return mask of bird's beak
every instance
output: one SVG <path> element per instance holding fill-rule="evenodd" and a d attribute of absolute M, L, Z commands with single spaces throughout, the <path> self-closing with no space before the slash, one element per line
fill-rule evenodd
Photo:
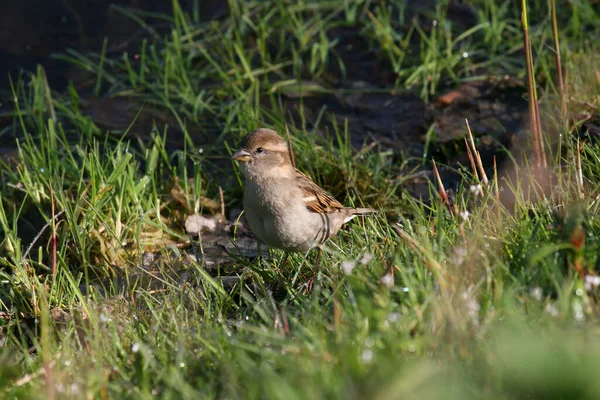
<path fill-rule="evenodd" d="M 232 159 L 242 162 L 246 162 L 250 160 L 251 156 L 248 152 L 242 149 L 233 154 Z"/>

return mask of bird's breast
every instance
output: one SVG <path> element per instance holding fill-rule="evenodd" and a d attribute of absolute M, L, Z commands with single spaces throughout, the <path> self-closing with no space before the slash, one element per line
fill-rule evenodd
<path fill-rule="evenodd" d="M 252 182 L 247 182 L 244 197 L 244 210 L 250 228 L 257 237 L 267 245 L 289 251 L 301 252 L 306 251 L 330 237 L 329 220 L 323 215 L 309 211 L 302 200 L 301 193 L 296 193 L 294 185 L 280 185 L 274 188 L 264 184 L 258 185 Z"/>

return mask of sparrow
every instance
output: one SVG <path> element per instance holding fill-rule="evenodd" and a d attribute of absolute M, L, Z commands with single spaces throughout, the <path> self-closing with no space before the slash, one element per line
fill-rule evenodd
<path fill-rule="evenodd" d="M 249 133 L 242 141 L 239 150 L 233 154 L 232 158 L 240 163 L 240 169 L 245 179 L 245 185 L 243 201 L 244 213 L 251 231 L 265 244 L 288 252 L 305 252 L 323 243 L 338 233 L 342 226 L 356 216 L 369 214 L 375 211 L 369 208 L 352 208 L 344 206 L 305 175 L 294 167 L 287 142 L 273 130 L 262 128 Z"/>

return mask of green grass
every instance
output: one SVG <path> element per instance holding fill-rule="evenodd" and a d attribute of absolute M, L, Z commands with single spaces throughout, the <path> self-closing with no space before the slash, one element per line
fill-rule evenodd
<path fill-rule="evenodd" d="M 403 186 L 416 164 L 380 144 L 353 149 L 347 124 L 336 122 L 325 108 L 314 118 L 292 118 L 283 93 L 335 95 L 345 92 L 339 85 L 357 66 L 344 64 L 339 31 L 357 31 L 368 57 L 374 57 L 390 74 L 375 91 L 413 92 L 427 101 L 465 82 L 505 76 L 526 77 L 519 9 L 512 2 L 474 1 L 475 25 L 465 30 L 445 16 L 446 4 L 415 14 L 400 1 L 231 2 L 228 17 L 201 25 L 174 3 L 170 26 L 163 38 L 152 27 L 134 54 L 85 54 L 68 51 L 61 56 L 93 74 L 91 92 L 110 98 L 125 98 L 141 110 L 128 128 L 108 133 L 86 114 L 82 93 L 70 87 L 65 95 L 51 91 L 42 68 L 27 78 L 13 81 L 12 131 L 19 134 L 17 157 L 0 163 L 0 398 L 23 398 L 597 398 L 599 288 L 597 283 L 600 243 L 597 191 L 600 178 L 600 149 L 594 141 L 577 142 L 577 129 L 565 131 L 559 117 L 551 29 L 547 1 L 529 1 L 530 30 L 551 168 L 540 172 L 518 148 L 498 171 L 487 165 L 491 184 L 476 191 L 479 180 L 467 168 L 459 171 L 460 183 L 452 196 L 452 214 L 441 200 L 436 182 L 429 183 L 430 199 L 410 198 Z M 295 254 L 282 269 L 283 252 L 273 250 L 261 261 L 234 254 L 214 264 L 215 236 L 205 235 L 190 248 L 184 226 L 185 217 L 195 211 L 218 217 L 219 188 L 223 189 L 226 212 L 241 207 L 242 179 L 228 156 L 243 134 L 258 126 L 270 126 L 282 133 L 289 126 L 298 166 L 346 204 L 369 205 L 382 210 L 381 214 L 355 222 L 328 243 L 313 292 L 305 293 L 302 284 L 310 274 L 315 255 Z M 597 69 L 598 12 L 587 2 L 559 2 L 559 32 L 571 101 L 569 111 L 596 118 L 600 90 Z M 137 140 L 131 137 L 144 113 L 169 116 L 170 126 L 161 118 Z M 415 163 L 431 168 L 430 158 Z M 169 145 L 176 133 L 177 150 Z M 130 10 L 117 9 L 138 19 Z"/>

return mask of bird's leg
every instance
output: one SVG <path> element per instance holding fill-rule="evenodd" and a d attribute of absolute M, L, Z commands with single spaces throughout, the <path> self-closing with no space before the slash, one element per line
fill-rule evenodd
<path fill-rule="evenodd" d="M 270 287 L 271 292 L 273 297 L 276 301 L 280 301 L 284 299 L 287 293 L 286 289 L 284 284 L 282 284 L 282 279 L 279 279 L 283 276 L 282 274 L 283 268 L 287 263 L 290 253 L 286 252 L 284 257 L 279 266 L 276 272 L 277 275 L 274 280 Z"/>
<path fill-rule="evenodd" d="M 314 276 L 316 276 L 318 269 L 322 256 L 322 249 L 323 248 L 319 247 L 317 253 L 317 257 L 315 261 L 314 269 L 313 270 Z"/>
<path fill-rule="evenodd" d="M 317 255 L 313 269 L 312 275 L 306 283 L 306 288 L 305 293 L 308 292 L 312 291 L 314 284 L 316 280 L 319 268 L 319 266 L 322 256 L 322 248 L 318 247 L 317 251 Z"/>

